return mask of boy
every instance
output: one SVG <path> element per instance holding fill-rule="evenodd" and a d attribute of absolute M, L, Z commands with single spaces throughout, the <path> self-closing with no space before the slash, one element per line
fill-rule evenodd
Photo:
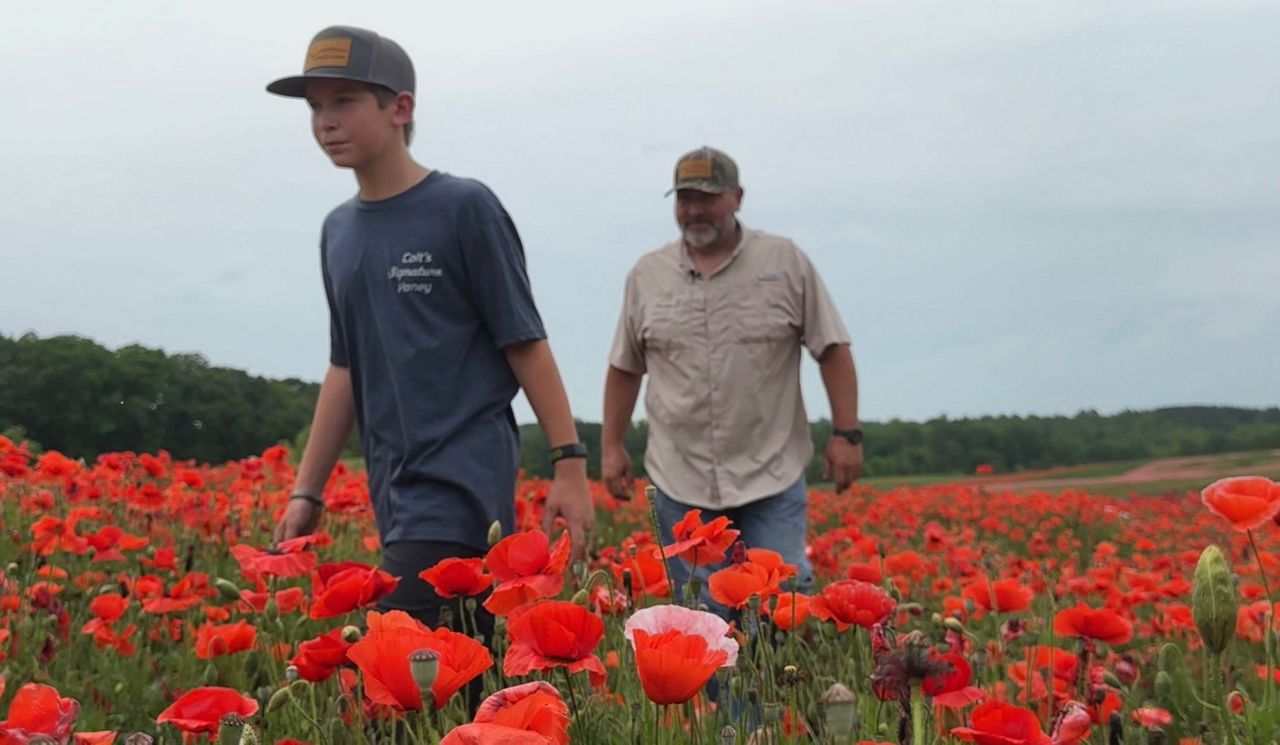
<path fill-rule="evenodd" d="M 412 62 L 400 46 L 368 30 L 338 26 L 319 32 L 308 49 L 303 74 L 271 82 L 268 92 L 308 100 L 314 137 L 335 165 L 353 170 L 360 191 L 326 216 L 321 237 L 321 262 L 331 326 L 330 365 L 320 390 L 310 436 L 298 472 L 294 494 L 274 534 L 278 542 L 314 531 L 323 512 L 322 491 L 354 422 L 358 422 L 374 513 L 382 544 L 384 570 L 401 578 L 397 589 L 379 603 L 382 609 L 402 609 L 435 627 L 443 602 L 417 574 L 444 558 L 483 556 L 490 523 L 500 521 L 504 534 L 513 531 L 515 482 L 519 458 L 517 429 L 509 402 L 522 387 L 554 452 L 555 478 L 546 502 L 545 529 L 564 517 L 579 556 L 595 519 L 587 488 L 584 447 L 579 443 L 568 401 L 529 287 L 522 247 L 512 222 L 496 197 L 482 183 L 423 168 L 407 152 L 413 122 L 415 81 Z M 488 639 L 492 629 L 492 616 L 479 619 Z"/>

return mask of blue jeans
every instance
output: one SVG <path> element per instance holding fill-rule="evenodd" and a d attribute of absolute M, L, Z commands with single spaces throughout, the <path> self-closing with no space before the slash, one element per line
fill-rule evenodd
<path fill-rule="evenodd" d="M 807 593 L 813 582 L 812 568 L 805 553 L 807 534 L 807 486 L 803 473 L 799 479 L 784 491 L 754 502 L 720 511 L 702 508 L 701 519 L 705 523 L 724 515 L 732 521 L 731 527 L 740 530 L 740 539 L 749 548 L 765 548 L 779 553 L 785 562 L 797 566 L 796 590 Z M 655 495 L 655 506 L 661 534 L 659 542 L 665 545 L 674 542 L 672 528 L 692 508 L 658 489 Z M 725 564 L 699 566 L 694 573 L 700 582 L 699 602 L 727 620 L 733 620 L 738 614 L 711 599 L 707 586 L 707 578 Z M 690 576 L 690 565 L 681 558 L 667 562 L 678 592 L 682 597 Z"/>

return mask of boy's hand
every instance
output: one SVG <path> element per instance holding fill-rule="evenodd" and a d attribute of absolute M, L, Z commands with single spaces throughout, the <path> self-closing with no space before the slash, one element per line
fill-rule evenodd
<path fill-rule="evenodd" d="M 550 535 L 556 518 L 564 518 L 570 535 L 575 562 L 586 558 L 587 542 L 595 526 L 595 514 L 589 493 L 584 459 L 565 459 L 556 464 L 555 475 L 544 506 L 543 530 Z"/>
<path fill-rule="evenodd" d="M 316 529 L 323 514 L 323 508 L 303 499 L 291 499 L 273 534 L 274 543 L 278 544 L 284 541 L 313 533 Z"/>
<path fill-rule="evenodd" d="M 616 499 L 623 501 L 632 500 L 634 488 L 634 477 L 631 459 L 625 448 L 619 445 L 602 449 L 601 476 L 609 493 Z"/>

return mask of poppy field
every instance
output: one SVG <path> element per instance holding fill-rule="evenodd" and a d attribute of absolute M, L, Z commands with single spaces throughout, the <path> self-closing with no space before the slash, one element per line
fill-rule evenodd
<path fill-rule="evenodd" d="M 1180 496 L 1114 497 L 1075 491 L 1014 493 L 991 485 L 944 484 L 840 494 L 811 489 L 809 555 L 817 580 L 805 593 L 794 586 L 795 569 L 769 551 L 742 545 L 732 524 L 691 511 L 668 542 L 656 536 L 645 495 L 619 503 L 594 487 L 599 525 L 585 560 L 575 561 L 565 534 L 539 530 L 547 482 L 524 479 L 516 496 L 517 532 L 492 531 L 485 558 L 445 560 L 421 575 L 457 608 L 431 627 L 376 602 L 404 579 L 382 572 L 364 475 L 339 466 L 325 490 L 326 515 L 317 534 L 273 547 L 270 536 L 293 484 L 293 466 L 284 447 L 220 466 L 178 461 L 165 454 L 110 453 L 87 463 L 0 439 L 0 745 L 15 743 L 448 743 L 979 743 L 987 745 L 1066 745 L 1072 743 L 1272 743 L 1280 741 L 1280 667 L 1274 594 L 1280 581 L 1280 485 L 1264 477 L 1227 478 Z M 705 587 L 674 586 L 666 567 L 675 560 L 720 565 Z M 476 611 L 482 605 L 498 617 L 492 645 L 479 641 Z M 703 590 L 735 613 L 731 623 L 698 607 Z"/>

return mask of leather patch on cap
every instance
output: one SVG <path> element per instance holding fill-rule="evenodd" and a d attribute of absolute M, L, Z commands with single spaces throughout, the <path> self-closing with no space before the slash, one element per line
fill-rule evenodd
<path fill-rule="evenodd" d="M 708 159 L 691 159 L 680 163 L 677 173 L 677 181 L 695 180 L 702 179 L 711 179 L 714 174 L 712 161 Z"/>
<path fill-rule="evenodd" d="M 346 67 L 349 61 L 352 40 L 348 38 L 329 38 L 317 40 L 312 43 L 308 50 L 304 67 L 304 72 L 323 67 Z"/>

